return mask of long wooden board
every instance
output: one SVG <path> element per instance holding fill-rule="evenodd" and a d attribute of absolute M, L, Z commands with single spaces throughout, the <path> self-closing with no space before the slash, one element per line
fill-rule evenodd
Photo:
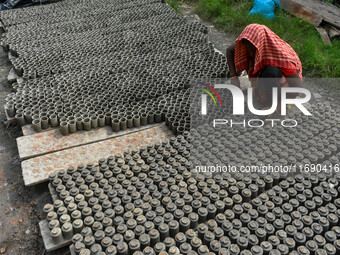
<path fill-rule="evenodd" d="M 93 129 L 89 131 L 79 131 L 75 133 L 67 135 L 62 135 L 59 129 L 53 129 L 42 132 L 37 133 L 16 138 L 19 155 L 21 159 L 26 159 L 47 154 L 49 153 L 67 149 L 91 143 L 101 141 L 112 138 L 130 134 L 151 128 L 160 125 L 164 125 L 164 123 L 161 124 L 156 124 L 138 127 L 139 128 L 131 128 L 124 131 L 113 132 L 111 127 L 107 126 L 100 128 Z"/>
<path fill-rule="evenodd" d="M 161 125 L 149 129 L 118 137 L 69 149 L 51 153 L 41 156 L 25 160 L 21 163 L 24 182 L 26 186 L 29 186 L 43 182 L 48 180 L 49 174 L 65 169 L 70 166 L 76 166 L 80 164 L 95 163 L 101 158 L 106 158 L 117 153 L 123 153 L 125 149 L 140 148 L 145 145 L 152 144 L 162 140 L 170 138 L 172 135 L 170 130 L 165 125 Z"/>
<path fill-rule="evenodd" d="M 306 20 L 311 23 L 315 26 L 317 27 L 321 24 L 322 20 L 322 17 L 315 12 L 306 7 L 297 0 L 280 0 L 280 5 L 281 3 L 282 8 L 298 17 Z"/>
<path fill-rule="evenodd" d="M 340 9 L 335 6 L 335 5 L 319 0 L 294 0 L 302 3 L 308 8 L 323 18 L 323 20 L 331 24 L 336 27 L 340 28 Z"/>
<path fill-rule="evenodd" d="M 331 24 L 336 27 L 340 28 L 340 9 L 334 5 L 318 0 L 280 0 L 281 6 L 286 10 L 298 17 L 305 19 L 317 27 L 320 25 L 323 20 Z"/>
<path fill-rule="evenodd" d="M 324 28 L 320 26 L 321 27 L 315 27 L 316 29 L 319 33 L 322 39 L 325 44 L 331 45 L 331 41 L 327 32 Z"/>

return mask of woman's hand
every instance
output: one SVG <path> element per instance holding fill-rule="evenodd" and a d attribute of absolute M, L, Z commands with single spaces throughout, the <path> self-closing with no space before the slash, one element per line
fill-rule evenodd
<path fill-rule="evenodd" d="M 235 86 L 240 87 L 240 82 L 237 75 L 237 72 L 234 60 L 235 56 L 235 43 L 234 43 L 228 47 L 226 52 L 227 58 L 227 62 L 229 69 L 230 77 L 230 83 Z"/>
<path fill-rule="evenodd" d="M 266 118 L 269 118 L 276 114 L 280 114 L 281 112 L 281 106 L 282 105 L 278 104 L 276 109 L 273 113 L 266 116 L 263 116 L 264 120 Z M 270 106 L 268 106 L 261 109 L 262 110 L 268 110 L 272 107 Z"/>
<path fill-rule="evenodd" d="M 230 84 L 234 85 L 235 86 L 240 87 L 240 81 L 238 77 L 239 76 L 233 76 L 235 77 L 231 77 L 230 80 Z"/>

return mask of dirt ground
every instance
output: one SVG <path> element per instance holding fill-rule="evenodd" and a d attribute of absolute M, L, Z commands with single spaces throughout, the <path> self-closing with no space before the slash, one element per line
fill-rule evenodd
<path fill-rule="evenodd" d="M 0 147 L 0 241 L 0 254 L 21 255 L 40 255 L 45 254 L 42 239 L 39 233 L 38 223 L 42 218 L 42 211 L 43 205 L 51 201 L 46 182 L 32 187 L 25 187 L 22 176 L 21 163 L 18 153 L 16 142 L 17 137 L 22 136 L 21 129 L 14 125 L 7 125 L 5 122 L 5 116 L 3 108 L 6 96 L 10 91 L 7 76 L 10 69 L 10 64 L 6 53 L 0 48 Z"/>
<path fill-rule="evenodd" d="M 43 205 L 51 201 L 46 182 L 32 187 L 25 187 L 22 176 L 21 167 L 21 162 L 19 158 L 16 143 L 16 138 L 22 135 L 20 130 L 17 126 L 4 124 L 5 116 L 3 107 L 6 95 L 10 92 L 7 76 L 10 69 L 10 64 L 6 54 L 0 47 L 0 78 L 1 82 L 0 89 L 0 231 L 0 254 L 26 255 L 47 254 L 44 250 L 42 239 L 39 233 L 38 223 L 42 218 L 42 211 Z M 181 5 L 181 13 L 191 21 L 198 21 L 203 23 L 209 27 L 209 31 L 210 41 L 214 43 L 216 48 L 224 54 L 226 49 L 235 39 L 236 35 L 228 35 L 215 29 L 211 24 L 201 21 L 197 15 L 193 12 L 193 7 L 186 5 Z M 327 88 L 308 83 L 306 87 L 315 93 L 318 101 L 326 101 L 335 103 L 340 100 L 335 100 L 330 94 Z M 67 247 L 61 251 L 55 252 L 49 254 L 68 254 Z"/>
<path fill-rule="evenodd" d="M 13 126 L 8 126 L 4 124 L 5 117 L 3 107 L 6 95 L 10 92 L 8 87 L 7 76 L 10 66 L 5 53 L 0 49 L 0 75 L 1 79 L 0 94 L 0 118 L 1 122 L 0 133 L 0 215 L 1 219 L 0 226 L 0 254 L 30 254 L 26 251 L 33 250 L 31 254 L 41 254 L 42 247 L 39 240 L 37 225 L 38 219 L 36 211 L 37 202 L 41 199 L 39 193 L 47 193 L 41 190 L 42 186 L 30 188 L 25 187 L 23 181 L 21 172 L 20 161 L 18 155 L 15 138 L 19 136 L 20 132 L 18 128 Z M 33 252 L 38 251 L 38 253 Z"/>

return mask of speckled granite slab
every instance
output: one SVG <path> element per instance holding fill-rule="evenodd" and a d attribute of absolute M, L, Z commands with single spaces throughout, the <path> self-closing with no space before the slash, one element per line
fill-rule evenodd
<path fill-rule="evenodd" d="M 164 125 L 158 125 L 158 126 L 130 134 L 117 137 L 102 141 L 64 150 L 25 160 L 21 163 L 23 174 L 24 182 L 26 186 L 34 185 L 42 182 L 47 181 L 49 174 L 55 172 L 65 169 L 70 166 L 76 166 L 80 164 L 95 163 L 101 158 L 106 158 L 117 153 L 122 153 L 126 149 L 139 148 L 146 145 L 155 143 L 162 140 L 170 138 L 172 135 L 170 130 Z"/>
<path fill-rule="evenodd" d="M 111 127 L 107 126 L 100 128 L 93 129 L 89 131 L 79 131 L 72 134 L 64 135 L 61 134 L 59 129 L 53 129 L 43 132 L 36 133 L 29 135 L 27 135 L 17 138 L 17 144 L 19 155 L 21 159 L 27 159 L 43 155 L 54 152 L 71 148 L 91 143 L 125 135 L 143 130 L 149 129 L 156 126 L 164 125 L 164 123 L 160 124 L 156 124 L 138 127 L 139 128 L 132 128 L 122 131 L 117 132 L 113 132 Z M 32 129 L 31 125 L 26 125 L 25 131 L 26 130 Z"/>
<path fill-rule="evenodd" d="M 25 136 L 39 133 L 35 131 L 32 124 L 27 124 L 21 127 L 23 135 Z M 54 128 L 48 127 L 50 128 L 41 131 L 40 133 L 41 133 L 52 130 Z"/>

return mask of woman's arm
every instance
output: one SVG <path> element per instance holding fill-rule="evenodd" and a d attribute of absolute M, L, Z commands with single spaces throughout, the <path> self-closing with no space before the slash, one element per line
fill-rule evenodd
<path fill-rule="evenodd" d="M 295 72 L 287 76 L 286 77 L 289 87 L 302 87 L 302 81 L 300 77 L 296 71 Z M 298 93 L 289 93 L 288 95 L 287 93 L 287 98 L 295 98 L 300 94 Z"/>
<path fill-rule="evenodd" d="M 226 52 L 227 58 L 227 62 L 229 69 L 229 71 L 231 79 L 231 84 L 235 85 L 236 86 L 240 87 L 240 82 L 238 78 L 237 72 L 234 59 L 235 55 L 235 43 L 234 43 L 228 47 Z"/>

